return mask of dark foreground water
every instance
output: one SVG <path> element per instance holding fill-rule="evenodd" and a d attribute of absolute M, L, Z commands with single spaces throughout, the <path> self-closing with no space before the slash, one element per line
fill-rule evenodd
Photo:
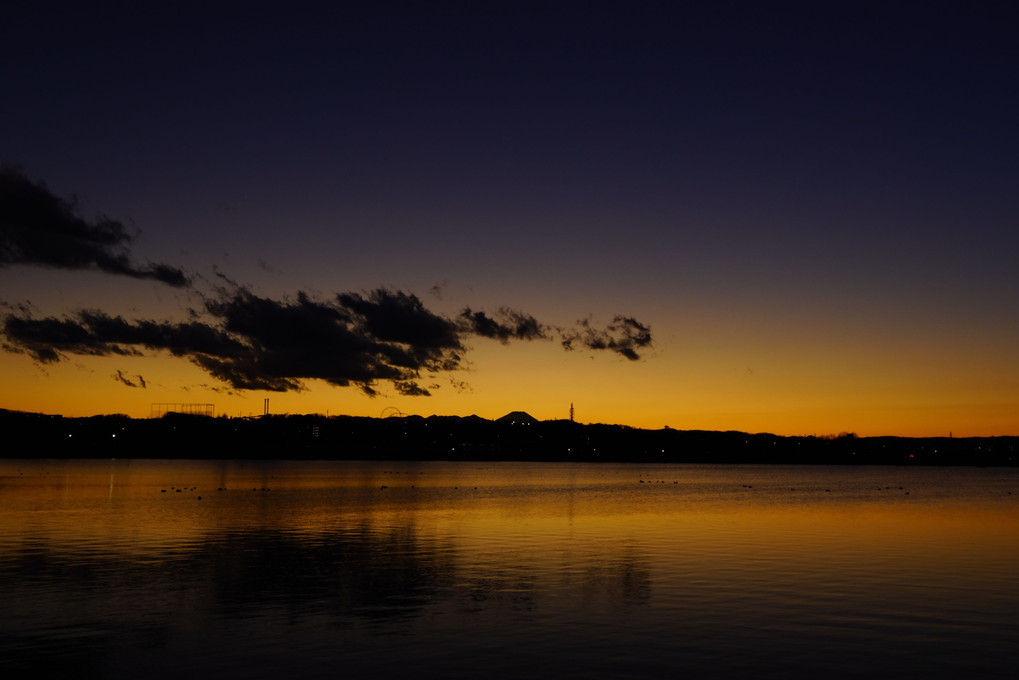
<path fill-rule="evenodd" d="M 473 678 L 848 677 L 1019 677 L 1019 471 L 1009 469 L 651 466 L 584 464 L 272 463 L 119 461 L 0 461 L 0 678 L 39 677 L 47 670 L 78 678 L 248 678 L 421 677 Z"/>

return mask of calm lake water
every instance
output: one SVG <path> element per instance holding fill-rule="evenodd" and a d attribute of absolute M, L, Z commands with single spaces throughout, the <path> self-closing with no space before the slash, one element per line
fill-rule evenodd
<path fill-rule="evenodd" d="M 866 677 L 1019 677 L 1019 471 L 1013 469 L 473 463 L 408 463 L 181 461 L 5 461 L 0 466 L 0 677 L 34 677 L 49 670 L 81 678 L 305 678 L 422 676 L 455 678 Z"/>

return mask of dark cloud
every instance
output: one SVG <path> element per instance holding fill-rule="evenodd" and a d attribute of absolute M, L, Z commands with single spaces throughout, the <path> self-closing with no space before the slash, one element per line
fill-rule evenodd
<path fill-rule="evenodd" d="M 589 320 L 578 321 L 579 331 L 571 331 L 564 334 L 562 341 L 564 348 L 573 349 L 578 345 L 594 350 L 609 350 L 620 354 L 630 360 L 638 360 L 640 356 L 637 350 L 649 347 L 652 341 L 651 328 L 630 317 L 616 316 L 612 323 L 604 328 L 596 328 L 591 325 Z"/>
<path fill-rule="evenodd" d="M 184 287 L 190 284 L 182 269 L 159 263 L 140 266 L 131 260 L 129 248 L 135 237 L 119 222 L 101 215 L 90 221 L 80 216 L 76 199 L 66 200 L 53 195 L 44 183 L 31 182 L 18 168 L 0 165 L 0 267 L 21 264 L 68 270 L 94 270 L 141 279 L 151 279 L 176 287 Z"/>
<path fill-rule="evenodd" d="M 603 328 L 594 327 L 588 319 L 579 321 L 576 328 L 562 328 L 541 324 L 534 317 L 515 310 L 503 308 L 493 317 L 483 312 L 476 312 L 467 307 L 461 313 L 459 318 L 465 332 L 483 337 L 497 339 L 505 343 L 511 340 L 547 340 L 557 336 L 565 349 L 569 350 L 581 347 L 592 350 L 606 350 L 615 352 L 631 360 L 640 359 L 638 351 L 650 346 L 652 341 L 651 328 L 630 317 L 616 316 L 612 323 Z"/>
<path fill-rule="evenodd" d="M 118 369 L 112 377 L 113 377 L 120 382 L 129 387 L 138 388 L 147 388 L 147 383 L 141 375 L 137 375 L 132 378 L 124 373 L 123 371 Z"/>
<path fill-rule="evenodd" d="M 51 317 L 40 319 L 8 313 L 4 320 L 3 327 L 7 349 L 26 353 L 42 363 L 51 363 L 59 360 L 68 354 L 101 356 L 118 355 L 140 355 L 142 349 L 167 351 L 176 356 L 192 357 L 197 354 L 210 355 L 227 355 L 244 350 L 244 345 L 220 330 L 200 322 L 171 323 L 144 320 L 128 321 L 119 316 L 113 317 L 95 310 L 85 310 L 63 319 Z"/>
<path fill-rule="evenodd" d="M 425 309 L 417 297 L 400 292 L 377 290 L 368 295 L 342 294 L 328 302 L 315 301 L 302 292 L 295 301 L 279 301 L 256 296 L 242 289 L 228 299 L 210 302 L 207 308 L 231 335 L 242 339 L 250 350 L 242 356 L 204 358 L 199 363 L 213 374 L 238 388 L 287 390 L 300 388 L 303 380 L 317 378 L 339 386 L 356 385 L 373 395 L 375 381 L 391 381 L 399 391 L 408 394 L 426 393 L 414 383 L 421 371 L 436 372 L 454 370 L 459 366 L 463 349 L 453 323 Z"/>
<path fill-rule="evenodd" d="M 431 394 L 429 390 L 421 387 L 414 381 L 398 381 L 393 384 L 394 386 L 399 393 L 408 396 L 430 396 Z"/>
<path fill-rule="evenodd" d="M 560 339 L 564 347 L 612 351 L 634 361 L 651 342 L 650 328 L 630 317 L 617 317 L 605 329 L 583 320 L 574 330 L 544 325 L 533 316 L 503 306 L 494 314 L 466 308 L 452 319 L 428 310 L 416 295 L 382 288 L 365 293 L 341 293 L 326 301 L 316 300 L 301 291 L 295 299 L 278 300 L 257 296 L 215 268 L 211 297 L 204 298 L 204 310 L 190 310 L 190 321 L 129 320 L 97 310 L 80 310 L 62 318 L 35 318 L 29 305 L 2 304 L 4 349 L 24 353 L 43 364 L 60 361 L 69 355 L 134 356 L 159 350 L 191 361 L 233 390 L 301 391 L 308 380 L 321 380 L 337 386 L 356 386 L 372 396 L 380 383 L 388 383 L 399 395 L 428 396 L 439 384 L 420 379 L 461 369 L 468 339 L 478 337 L 507 342 Z M 100 215 L 91 221 L 81 217 L 76 199 L 64 200 L 51 193 L 44 183 L 30 181 L 20 169 L 0 165 L 0 267 L 19 264 L 74 270 L 96 270 L 183 287 L 192 285 L 180 269 L 160 262 L 142 266 L 133 262 L 129 249 L 135 237 L 119 222 Z M 127 386 L 146 388 L 145 378 L 118 371 L 112 377 Z M 430 293 L 441 300 L 446 281 L 433 287 Z M 452 381 L 456 390 L 466 389 L 465 383 Z M 262 269 L 272 270 L 264 260 L 258 260 Z"/>
<path fill-rule="evenodd" d="M 459 316 L 468 332 L 481 336 L 500 340 L 505 343 L 512 339 L 528 340 L 549 339 L 550 329 L 542 325 L 532 316 L 503 307 L 499 311 L 496 319 L 482 311 L 476 312 L 468 308 L 464 309 Z"/>
<path fill-rule="evenodd" d="M 454 323 L 427 310 L 416 296 L 398 291 L 379 289 L 370 293 L 367 298 L 359 294 L 339 294 L 337 298 L 341 305 L 360 317 L 365 331 L 380 340 L 396 342 L 419 348 L 460 348 L 459 330 Z"/>
<path fill-rule="evenodd" d="M 38 319 L 10 314 L 4 320 L 5 347 L 9 350 L 27 353 L 41 363 L 50 363 L 58 361 L 67 354 L 104 356 L 115 354 L 123 355 L 138 354 L 137 350 L 122 347 L 119 343 L 105 339 L 95 333 L 81 316 L 74 318 L 58 319 L 53 317 Z"/>
<path fill-rule="evenodd" d="M 541 324 L 533 317 L 504 307 L 494 316 L 465 309 L 454 321 L 428 310 L 414 294 L 381 289 L 365 293 L 343 293 L 323 302 L 300 292 L 295 299 L 273 300 L 240 288 L 206 301 L 204 311 L 185 323 L 126 319 L 87 309 L 64 318 L 34 318 L 25 308 L 11 308 L 2 325 L 7 349 L 27 353 L 41 363 L 55 362 L 67 355 L 132 355 L 161 350 L 188 359 L 233 389 L 287 391 L 304 389 L 306 381 L 317 379 L 339 386 L 357 386 L 367 394 L 376 395 L 378 383 L 389 383 L 396 392 L 409 396 L 428 396 L 435 383 L 422 387 L 421 376 L 448 373 L 462 367 L 466 341 L 472 336 L 508 340 L 549 340 L 559 336 L 567 349 L 577 345 L 616 352 L 630 359 L 638 359 L 637 350 L 651 344 L 650 329 L 630 317 L 618 317 L 603 330 L 584 320 L 579 330 L 566 331 Z M 134 383 L 118 370 L 117 378 L 126 384 Z"/>

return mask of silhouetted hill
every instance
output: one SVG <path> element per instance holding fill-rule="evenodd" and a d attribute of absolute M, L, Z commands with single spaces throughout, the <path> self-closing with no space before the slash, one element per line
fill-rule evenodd
<path fill-rule="evenodd" d="M 348 416 L 286 415 L 240 418 L 171 414 L 155 419 L 133 419 L 120 414 L 75 419 L 0 409 L 4 458 L 172 458 L 586 461 L 681 463 L 901 464 L 1015 466 L 1018 437 L 926 438 L 836 436 L 832 437 L 794 437 L 736 432 L 647 430 L 618 425 L 580 424 L 566 420 L 526 422 L 492 421 L 474 416 L 389 417 L 384 419 Z"/>

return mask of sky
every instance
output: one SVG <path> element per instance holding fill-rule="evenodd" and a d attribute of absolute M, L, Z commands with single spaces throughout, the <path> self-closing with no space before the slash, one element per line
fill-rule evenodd
<path fill-rule="evenodd" d="M 0 408 L 81 416 L 114 412 L 147 418 L 159 403 L 206 403 L 229 417 L 273 413 L 471 415 L 494 418 L 519 409 L 541 419 L 566 418 L 639 427 L 809 434 L 936 436 L 1019 435 L 1019 159 L 1019 8 L 1008 2 L 556 2 L 188 3 L 25 3 L 7 10 L 0 31 L 0 376 Z"/>

